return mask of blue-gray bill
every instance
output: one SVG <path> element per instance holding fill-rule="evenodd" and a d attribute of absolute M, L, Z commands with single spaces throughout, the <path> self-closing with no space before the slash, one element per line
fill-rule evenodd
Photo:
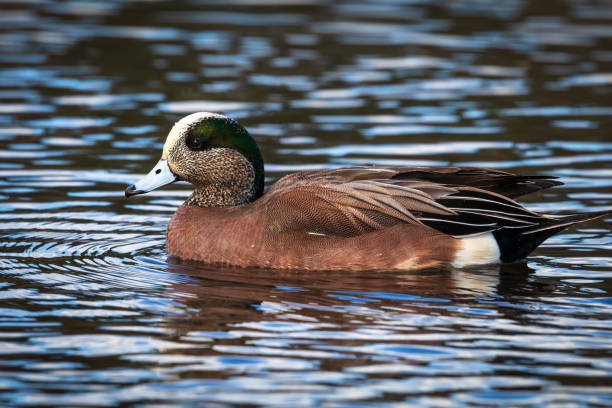
<path fill-rule="evenodd" d="M 149 192 L 163 186 L 174 182 L 178 180 L 178 178 L 171 170 L 168 165 L 167 160 L 161 159 L 148 174 L 134 184 L 128 186 L 125 190 L 125 196 L 128 197 Z"/>

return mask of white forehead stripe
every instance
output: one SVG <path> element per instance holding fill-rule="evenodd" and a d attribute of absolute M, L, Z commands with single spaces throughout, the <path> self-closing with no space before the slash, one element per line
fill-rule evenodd
<path fill-rule="evenodd" d="M 226 116 L 220 114 L 208 112 L 197 112 L 182 118 L 174 124 L 168 135 L 164 145 L 161 158 L 166 160 L 171 149 L 185 134 L 191 127 L 205 119 L 212 118 L 227 119 Z"/>

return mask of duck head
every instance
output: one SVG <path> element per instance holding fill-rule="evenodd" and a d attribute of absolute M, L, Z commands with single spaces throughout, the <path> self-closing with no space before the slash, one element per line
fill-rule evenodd
<path fill-rule="evenodd" d="M 256 143 L 247 130 L 235 121 L 223 115 L 207 112 L 198 112 L 180 119 L 170 130 L 163 148 L 161 159 L 145 177 L 124 190 L 127 197 L 148 192 L 178 180 L 189 181 L 194 187 L 194 192 L 185 203 L 188 205 L 207 206 L 230 206 L 248 204 L 262 195 L 264 183 L 263 159 Z"/>

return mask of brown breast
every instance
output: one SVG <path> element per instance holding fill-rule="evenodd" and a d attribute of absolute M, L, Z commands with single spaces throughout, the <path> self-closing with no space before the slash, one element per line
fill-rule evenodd
<path fill-rule="evenodd" d="M 214 207 L 206 208 L 184 205 L 179 208 L 168 225 L 167 234 L 167 253 L 183 259 L 195 260 L 210 264 L 223 264 L 244 267 L 255 267 L 281 269 L 323 270 L 364 270 L 417 269 L 451 263 L 456 250 L 458 240 L 421 225 L 398 224 L 389 228 L 351 237 L 323 236 L 301 231 L 275 232 L 267 227 L 268 214 L 264 214 L 256 205 L 236 207 Z"/>

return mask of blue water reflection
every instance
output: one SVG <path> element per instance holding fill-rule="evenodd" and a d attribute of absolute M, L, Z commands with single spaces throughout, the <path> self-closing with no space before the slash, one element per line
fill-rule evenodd
<path fill-rule="evenodd" d="M 585 224 L 551 238 L 524 263 L 467 270 L 434 270 L 415 273 L 294 273 L 187 265 L 166 255 L 164 229 L 174 210 L 190 193 L 184 183 L 126 202 L 122 189 L 139 178 L 159 157 L 165 133 L 179 117 L 197 110 L 221 111 L 240 120 L 258 140 L 265 158 L 268 184 L 289 172 L 357 164 L 447 166 L 470 165 L 557 176 L 566 185 L 524 199 L 530 209 L 551 213 L 612 209 L 612 143 L 607 132 L 612 114 L 612 53 L 609 49 L 611 6 L 603 2 L 568 1 L 563 7 L 524 1 L 323 1 L 309 0 L 136 2 L 44 1 L 4 1 L 0 24 L 0 405 L 27 406 L 262 405 L 356 407 L 425 406 L 610 406 L 612 218 Z"/>

